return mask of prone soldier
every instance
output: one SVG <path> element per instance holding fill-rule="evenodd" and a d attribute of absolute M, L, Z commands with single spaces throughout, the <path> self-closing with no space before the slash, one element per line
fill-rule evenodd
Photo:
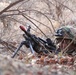
<path fill-rule="evenodd" d="M 72 26 L 66 25 L 68 26 L 64 26 L 58 29 L 55 34 L 56 38 L 56 44 L 58 45 L 58 49 L 57 49 L 56 53 L 61 52 L 64 54 L 71 55 L 72 56 L 76 55 L 76 28 L 73 26 Z"/>
<path fill-rule="evenodd" d="M 24 45 L 29 48 L 30 48 L 31 51 L 34 55 L 34 52 L 37 52 L 38 54 L 42 53 L 41 54 L 43 53 L 48 54 L 50 51 L 52 53 L 53 51 L 56 55 L 57 54 L 60 52 L 64 53 L 62 54 L 72 55 L 72 56 L 76 55 L 76 28 L 75 28 L 72 26 L 64 26 L 60 28 L 55 32 L 56 40 L 56 46 L 55 43 L 54 44 L 50 38 L 45 39 L 47 40 L 40 39 L 42 38 L 36 37 L 36 36 L 31 34 L 30 31 L 30 26 L 26 31 L 25 28 L 22 26 L 20 26 L 20 29 L 26 33 L 22 35 L 24 36 L 23 37 L 25 38 L 25 41 L 21 42 L 20 46 L 17 48 L 12 57 L 13 59 L 17 53 L 23 45 Z"/>

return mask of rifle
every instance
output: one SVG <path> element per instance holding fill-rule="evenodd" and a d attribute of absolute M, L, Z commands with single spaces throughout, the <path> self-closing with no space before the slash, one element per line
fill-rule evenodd
<path fill-rule="evenodd" d="M 31 51 L 34 55 L 35 52 L 39 54 L 47 54 L 48 53 L 56 50 L 56 47 L 52 42 L 50 38 L 47 38 L 46 41 L 40 38 L 41 37 L 36 37 L 36 36 L 30 33 L 30 31 L 31 27 L 29 26 L 27 30 L 22 26 L 20 26 L 20 29 L 26 34 L 23 34 L 23 36 L 25 39 L 25 41 L 22 41 L 19 46 L 15 51 L 13 55 L 12 56 L 13 59 L 17 53 L 24 44 L 28 49 L 29 47 Z"/>

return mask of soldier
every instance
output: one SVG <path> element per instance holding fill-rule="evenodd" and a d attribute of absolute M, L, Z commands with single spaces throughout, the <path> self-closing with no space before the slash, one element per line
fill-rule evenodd
<path fill-rule="evenodd" d="M 72 26 L 64 26 L 60 28 L 56 31 L 55 37 L 56 35 L 56 42 L 58 46 L 58 48 L 56 52 L 56 53 L 61 52 L 64 54 L 71 55 L 73 56 L 76 55 L 76 28 Z"/>
<path fill-rule="evenodd" d="M 12 58 L 14 58 L 14 57 L 23 45 L 24 45 L 29 48 L 30 48 L 31 51 L 34 55 L 34 51 L 38 53 L 39 54 L 48 54 L 49 52 L 53 53 L 51 52 L 55 53 L 53 52 L 57 53 L 62 52 L 64 54 L 72 55 L 72 56 L 76 55 L 76 28 L 72 26 L 64 26 L 60 28 L 57 30 L 55 35 L 56 37 L 56 41 L 58 48 L 56 48 L 56 45 L 52 42 L 50 38 L 45 39 L 47 40 L 40 39 L 42 38 L 36 37 L 37 36 L 30 34 L 32 33 L 29 33 L 27 29 L 27 32 L 23 26 L 20 26 L 21 30 L 25 32 L 25 34 L 23 35 L 25 39 L 25 41 L 21 42 L 20 46 L 19 46 L 13 55 Z"/>

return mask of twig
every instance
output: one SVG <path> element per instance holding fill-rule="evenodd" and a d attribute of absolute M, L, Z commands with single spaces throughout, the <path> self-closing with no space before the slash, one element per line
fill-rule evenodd
<path fill-rule="evenodd" d="M 25 16 L 30 17 L 28 18 L 32 19 L 39 23 L 48 28 L 51 32 L 52 34 L 52 31 L 48 26 L 37 20 L 27 15 Z"/>
<path fill-rule="evenodd" d="M 18 10 L 20 14 L 21 12 L 21 15 L 29 21 L 34 25 L 43 33 L 46 38 L 47 38 L 47 37 L 39 27 L 32 21 L 27 17 L 20 11 Z"/>
<path fill-rule="evenodd" d="M 73 42 L 74 42 L 75 38 L 73 38 L 73 40 L 67 45 L 68 46 L 64 48 L 61 52 L 61 54 L 65 53 L 64 54 L 67 52 L 67 48 L 70 47 Z"/>
<path fill-rule="evenodd" d="M 51 25 L 55 33 L 55 30 L 54 27 L 50 19 L 43 13 L 42 12 L 34 9 L 32 9 L 30 10 L 30 9 L 19 9 L 19 11 L 23 10 L 22 12 L 25 12 L 25 11 L 32 11 L 32 12 L 34 11 L 37 12 L 43 15 L 44 16 L 47 18 Z M 17 10 L 9 10 L 5 12 L 17 11 Z M 24 10 L 25 10 L 25 11 Z"/>
<path fill-rule="evenodd" d="M 1 46 L 2 45 L 13 52 L 17 49 L 15 46 L 7 42 L 2 40 L 1 38 L 0 41 Z M 25 51 L 21 50 L 20 49 L 21 52 L 26 53 Z"/>
<path fill-rule="evenodd" d="M 19 3 L 25 0 L 19 0 L 17 1 L 13 3 L 12 3 L 0 12 L 0 16 L 1 15 L 10 8 Z"/>

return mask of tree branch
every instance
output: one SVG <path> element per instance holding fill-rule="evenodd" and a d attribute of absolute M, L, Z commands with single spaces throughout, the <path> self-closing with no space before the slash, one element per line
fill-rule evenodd
<path fill-rule="evenodd" d="M 13 3 L 12 3 L 0 12 L 0 16 L 1 15 L 7 10 L 13 6 L 25 0 L 19 0 L 17 1 Z"/>

